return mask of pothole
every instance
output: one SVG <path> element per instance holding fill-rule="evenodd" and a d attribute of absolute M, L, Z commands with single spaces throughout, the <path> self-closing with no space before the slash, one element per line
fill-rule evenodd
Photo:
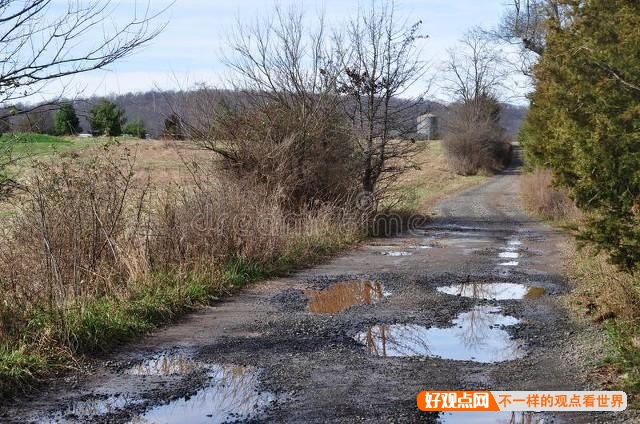
<path fill-rule="evenodd" d="M 517 359 L 525 356 L 525 351 L 520 341 L 511 339 L 507 331 L 500 327 L 518 324 L 519 320 L 513 317 L 500 314 L 500 308 L 491 306 L 477 306 L 471 311 L 459 314 L 452 322 L 453 326 L 448 328 L 430 328 L 413 324 L 387 324 L 377 325 L 356 335 L 355 339 L 366 346 L 368 352 L 373 355 L 391 357 L 428 356 L 445 359 L 486 363 L 491 363 Z"/>
<path fill-rule="evenodd" d="M 543 418 L 532 412 L 448 412 L 440 413 L 437 423 L 444 424 L 465 424 L 469 423 L 480 424 L 540 424 L 544 422 Z"/>
<path fill-rule="evenodd" d="M 306 293 L 309 299 L 307 307 L 308 311 L 314 313 L 337 313 L 346 310 L 355 305 L 368 305 L 373 304 L 390 295 L 390 293 L 385 291 L 381 283 L 369 281 L 354 280 L 337 283 L 324 290 L 318 291 L 310 291 Z"/>
<path fill-rule="evenodd" d="M 141 363 L 130 368 L 125 372 L 130 375 L 159 376 L 184 375 L 200 368 L 201 365 L 181 352 L 167 352 L 146 360 Z"/>
<path fill-rule="evenodd" d="M 211 381 L 207 386 L 194 394 L 153 408 L 132 420 L 131 424 L 172 424 L 184 423 L 197 424 L 226 422 L 232 420 L 251 419 L 266 408 L 276 399 L 272 393 L 258 391 L 258 371 L 250 367 L 227 365 L 216 365 L 211 367 L 209 374 Z"/>
<path fill-rule="evenodd" d="M 527 294 L 530 289 L 522 284 L 512 283 L 466 283 L 462 284 L 455 284 L 437 288 L 437 291 L 443 293 L 451 295 L 466 297 L 477 299 L 494 300 L 523 299 Z"/>
<path fill-rule="evenodd" d="M 387 256 L 395 257 L 406 256 L 411 256 L 412 254 L 411 252 L 405 251 L 384 251 L 379 253 L 382 254 L 380 255 Z"/>
<path fill-rule="evenodd" d="M 537 299 L 541 297 L 546 294 L 546 290 L 544 288 L 540 287 L 530 287 L 524 297 L 528 299 Z"/>

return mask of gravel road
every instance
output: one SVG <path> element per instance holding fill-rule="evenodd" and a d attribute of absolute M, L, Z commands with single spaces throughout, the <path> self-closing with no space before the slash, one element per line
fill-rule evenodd
<path fill-rule="evenodd" d="M 206 308 L 111 355 L 91 361 L 82 371 L 48 385 L 45 391 L 0 409 L 0 422 L 139 423 L 280 422 L 306 423 L 349 422 L 536 423 L 632 422 L 638 417 L 630 412 L 616 415 L 576 413 L 570 415 L 430 414 L 416 410 L 415 395 L 422 390 L 492 389 L 497 390 L 582 390 L 594 388 L 587 375 L 602 354 L 596 330 L 573 322 L 558 299 L 569 290 L 562 268 L 563 235 L 523 214 L 518 195 L 518 164 L 482 185 L 441 201 L 431 222 L 400 237 L 373 240 L 323 265 L 286 277 L 256 284 L 213 307 Z"/>

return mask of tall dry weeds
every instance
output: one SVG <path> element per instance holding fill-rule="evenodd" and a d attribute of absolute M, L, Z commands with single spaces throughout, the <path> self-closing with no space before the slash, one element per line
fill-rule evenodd
<path fill-rule="evenodd" d="M 520 181 L 520 187 L 523 203 L 526 208 L 537 215 L 546 219 L 557 220 L 579 219 L 580 215 L 579 211 L 568 195 L 567 191 L 553 186 L 553 177 L 550 171 L 538 168 L 532 172 L 522 175 Z"/>
<path fill-rule="evenodd" d="M 144 259 L 144 247 L 140 239 L 146 196 L 146 187 L 134 186 L 133 159 L 126 150 L 124 155 L 119 157 L 112 156 L 84 161 L 66 159 L 61 162 L 41 162 L 36 165 L 23 196 L 17 198 L 17 212 L 0 244 L 0 279 L 2 303 L 5 309 L 3 326 L 15 331 L 20 330 L 18 322 L 7 321 L 12 316 L 18 317 L 28 315 L 35 310 L 49 310 L 80 307 L 84 299 L 105 296 L 125 296 L 129 282 L 141 278 L 149 272 Z"/>
<path fill-rule="evenodd" d="M 82 330 L 83 321 L 96 326 L 88 336 L 92 347 L 106 345 L 96 333 L 102 324 L 90 320 L 110 319 L 108 313 L 101 317 L 86 316 L 86 306 L 102 302 L 111 305 L 130 302 L 142 292 L 187 284 L 195 278 L 207 286 L 207 292 L 217 293 L 225 290 L 224 274 L 230 263 L 247 264 L 265 274 L 295 267 L 354 241 L 363 235 L 362 213 L 349 202 L 314 202 L 297 207 L 295 211 L 285 208 L 282 194 L 250 176 L 242 180 L 204 163 L 191 167 L 192 181 L 188 185 L 168 187 L 159 195 L 133 173 L 135 157 L 125 150 L 124 156 L 109 153 L 89 159 L 70 158 L 60 162 L 42 162 L 35 167 L 25 193 L 16 199 L 18 212 L 5 230 L 6 235 L 0 242 L 0 337 L 32 332 L 32 339 L 43 339 L 38 331 L 54 331 L 52 344 L 70 345 L 74 349 L 82 344 L 74 332 Z M 172 315 L 173 299 L 167 299 L 141 312 L 143 316 Z M 126 322 L 126 315 L 113 313 L 114 319 L 124 319 L 123 327 L 138 325 Z M 47 324 L 34 324 L 33 317 L 45 317 Z M 235 285 L 245 275 L 240 272 L 234 278 Z"/>

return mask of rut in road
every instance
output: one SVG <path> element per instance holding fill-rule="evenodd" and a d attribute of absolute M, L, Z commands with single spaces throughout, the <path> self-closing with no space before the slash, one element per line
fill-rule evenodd
<path fill-rule="evenodd" d="M 206 423 L 232 421 L 271 422 L 542 422 L 629 422 L 630 416 L 577 414 L 553 417 L 536 414 L 504 415 L 427 414 L 417 411 L 414 398 L 422 390 L 577 390 L 589 388 L 585 373 L 597 356 L 585 340 L 586 330 L 572 323 L 557 297 L 569 289 L 562 273 L 563 235 L 528 217 L 519 206 L 517 165 L 485 184 L 439 202 L 433 221 L 400 237 L 374 240 L 321 266 L 294 275 L 256 284 L 218 305 L 208 308 L 126 347 L 125 351 L 92 362 L 87 372 L 51 385 L 45 393 L 3 409 L 2 422 Z"/>

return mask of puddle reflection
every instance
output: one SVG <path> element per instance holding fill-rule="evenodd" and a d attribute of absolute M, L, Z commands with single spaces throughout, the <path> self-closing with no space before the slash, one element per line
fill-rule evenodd
<path fill-rule="evenodd" d="M 455 360 L 467 360 L 484 363 L 498 362 L 517 359 L 524 356 L 525 352 L 519 341 L 511 339 L 508 333 L 498 327 L 518 324 L 519 320 L 513 317 L 499 314 L 501 308 L 488 306 L 476 306 L 473 310 L 461 314 L 452 322 L 453 326 L 449 328 L 429 328 L 413 324 L 389 324 L 378 325 L 356 335 L 355 339 L 366 346 L 369 353 L 374 355 L 392 357 L 421 356 L 429 356 Z"/>
<path fill-rule="evenodd" d="M 267 407 L 274 399 L 273 394 L 266 392 L 258 392 L 258 373 L 254 368 L 239 366 L 213 366 L 210 373 L 211 381 L 209 385 L 192 396 L 180 399 L 151 409 L 144 414 L 132 420 L 130 424 L 161 424 L 188 423 L 192 424 L 209 423 L 221 423 L 230 420 L 249 419 Z"/>
<path fill-rule="evenodd" d="M 386 252 L 381 252 L 381 255 L 386 256 L 396 257 L 407 256 L 411 256 L 412 254 L 411 252 L 403 251 L 384 251 Z"/>
<path fill-rule="evenodd" d="M 162 376 L 179 375 L 187 374 L 199 368 L 199 364 L 195 361 L 187 357 L 182 353 L 164 353 L 154 358 L 146 360 L 141 363 L 130 368 L 126 373 L 132 375 Z"/>
<path fill-rule="evenodd" d="M 523 299 L 527 294 L 530 289 L 521 284 L 511 283 L 467 283 L 463 284 L 456 284 L 443 287 L 438 287 L 436 291 L 451 295 L 466 297 L 477 299 L 492 300 Z"/>
<path fill-rule="evenodd" d="M 355 280 L 335 284 L 324 290 L 306 292 L 309 298 L 308 309 L 311 313 L 335 313 L 343 311 L 355 305 L 368 305 L 373 304 L 391 294 L 384 291 L 382 284 L 376 282 Z"/>
<path fill-rule="evenodd" d="M 543 419 L 537 416 L 532 412 L 461 412 L 451 413 L 441 413 L 437 423 L 444 424 L 465 424 L 469 423 L 480 424 L 535 424 L 542 423 Z"/>
<path fill-rule="evenodd" d="M 47 418 L 41 418 L 36 420 L 37 424 L 54 423 L 90 422 L 89 417 L 101 416 L 119 411 L 130 405 L 141 402 L 124 395 L 110 395 L 102 398 L 97 397 L 83 400 L 74 400 L 65 410 Z"/>

